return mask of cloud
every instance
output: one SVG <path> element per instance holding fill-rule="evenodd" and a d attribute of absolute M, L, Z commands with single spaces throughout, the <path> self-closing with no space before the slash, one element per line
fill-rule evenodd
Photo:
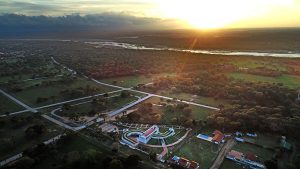
<path fill-rule="evenodd" d="M 124 12 L 124 11 L 132 13 L 137 13 L 140 15 L 145 15 L 149 11 L 156 7 L 157 4 L 151 1 L 147 0 L 50 0 L 52 1 L 46 0 L 0 0 L 0 13 L 13 13 L 29 15 L 49 15 L 53 16 L 66 15 L 74 13 L 87 14 L 94 14 L 106 12 Z"/>
<path fill-rule="evenodd" d="M 122 13 L 101 13 L 103 14 L 87 15 L 82 16 L 77 14 L 61 16 L 53 17 L 55 16 L 32 16 L 13 14 L 6 14 L 0 15 L 0 32 L 4 33 L 25 32 L 45 32 L 62 31 L 95 30 L 148 30 L 153 28 L 158 29 L 170 29 L 176 27 L 179 25 L 176 20 L 168 19 L 164 19 L 144 17 L 137 17 L 129 15 Z"/>

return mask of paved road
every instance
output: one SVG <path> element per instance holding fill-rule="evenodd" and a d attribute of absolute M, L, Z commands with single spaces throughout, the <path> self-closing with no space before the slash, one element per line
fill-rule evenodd
<path fill-rule="evenodd" d="M 166 99 L 170 99 L 172 100 L 175 98 L 159 95 L 158 95 L 150 93 L 137 90 L 131 88 L 127 88 L 119 86 L 113 85 L 107 83 L 101 82 L 93 78 L 91 78 L 91 80 L 99 84 L 112 87 L 124 90 L 127 90 L 140 93 L 147 95 L 155 96 L 158 97 Z M 207 105 L 197 103 L 193 102 L 177 100 L 176 101 L 188 104 L 197 106 L 206 108 L 214 110 L 220 110 L 219 108 Z M 54 61 L 53 62 L 61 66 L 65 67 L 67 67 L 63 65 L 58 62 L 52 57 L 50 58 Z M 75 72 L 75 71 L 69 68 L 67 69 L 73 72 Z M 87 78 L 89 77 L 85 76 L 83 76 Z"/>
<path fill-rule="evenodd" d="M 221 164 L 222 164 L 224 159 L 225 159 L 225 157 L 227 154 L 236 143 L 234 139 L 229 139 L 231 140 L 228 140 L 224 146 L 223 146 L 218 155 L 213 164 L 210 168 L 211 169 L 216 169 L 220 168 Z"/>
<path fill-rule="evenodd" d="M 99 84 L 108 86 L 117 88 L 125 90 L 133 91 L 134 92 L 141 93 L 146 95 L 150 95 L 155 97 L 159 97 L 161 98 L 173 100 L 175 98 L 159 95 L 150 93 L 137 90 L 129 88 L 126 88 L 118 86 L 105 83 L 99 81 L 95 79 L 90 79 L 93 81 Z M 193 102 L 181 100 L 176 100 L 176 101 L 188 104 L 197 106 L 206 108 L 214 110 L 220 110 L 219 108 L 211 106 L 206 105 Z"/>
<path fill-rule="evenodd" d="M 82 100 L 86 99 L 90 99 L 94 97 L 102 96 L 102 95 L 106 94 L 106 93 L 102 93 L 100 94 L 99 94 L 88 96 L 75 99 L 70 100 L 57 103 L 52 104 L 39 107 L 38 107 L 34 109 L 38 109 L 37 110 L 51 107 L 60 105 L 73 102 Z M 123 91 L 121 90 L 114 90 L 116 91 L 108 92 L 107 92 L 107 94 L 111 94 Z"/>
<path fill-rule="evenodd" d="M 152 98 L 152 95 L 148 95 L 148 96 L 142 98 L 130 104 L 129 104 L 122 108 L 115 111 L 109 113 L 109 116 L 110 118 L 115 116 L 121 113 L 131 107 L 135 106 L 135 105 L 140 103 L 150 98 L 151 96 Z"/>
<path fill-rule="evenodd" d="M 193 105 L 206 108 L 210 109 L 217 110 L 217 111 L 221 109 L 214 107 L 206 105 L 193 102 L 181 100 L 176 100 L 176 101 L 184 103 L 191 105 Z M 153 94 L 153 96 L 162 98 L 167 99 L 173 100 L 175 98 L 159 95 Z"/>
<path fill-rule="evenodd" d="M 64 104 L 73 102 L 83 100 L 88 99 L 99 96 L 100 96 L 105 94 L 107 93 L 101 93 L 102 94 L 98 94 L 90 96 L 83 97 L 75 99 L 65 101 L 52 104 L 39 107 L 33 108 L 36 110 L 38 110 L 51 107 L 62 105 Z M 17 112 L 9 113 L 9 115 L 15 115 L 31 111 L 27 109 L 25 110 L 19 111 Z M 123 91 L 121 90 L 115 90 L 117 91 L 107 92 L 108 93 L 107 94 L 111 94 Z M 0 115 L 0 117 L 4 117 L 8 115 Z"/>
<path fill-rule="evenodd" d="M 37 110 L 27 105 L 19 100 L 12 96 L 0 89 L 0 93 L 4 94 L 6 96 L 18 104 L 25 108 L 29 111 L 33 112 L 34 113 L 39 112 Z"/>

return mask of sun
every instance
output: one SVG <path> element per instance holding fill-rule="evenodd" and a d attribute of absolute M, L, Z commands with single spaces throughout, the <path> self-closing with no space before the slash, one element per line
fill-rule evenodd
<path fill-rule="evenodd" d="M 162 13 L 163 17 L 171 18 L 175 18 L 183 20 L 187 22 L 189 26 L 197 28 L 201 28 L 205 29 L 212 28 L 221 28 L 245 18 L 250 17 L 256 15 L 261 12 L 258 0 L 223 0 L 171 0 L 160 0 L 159 3 Z"/>

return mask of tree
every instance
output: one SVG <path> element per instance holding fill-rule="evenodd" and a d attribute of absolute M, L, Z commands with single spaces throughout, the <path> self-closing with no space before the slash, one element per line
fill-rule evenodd
<path fill-rule="evenodd" d="M 35 162 L 35 160 L 27 156 L 23 157 L 17 164 L 17 168 L 27 169 L 31 169 Z"/>
<path fill-rule="evenodd" d="M 70 110 L 71 107 L 70 104 L 66 103 L 64 105 L 63 103 L 62 110 Z"/>
<path fill-rule="evenodd" d="M 99 116 L 101 118 L 103 118 L 104 122 L 106 121 L 107 117 L 109 117 L 107 113 L 100 113 Z"/>
<path fill-rule="evenodd" d="M 26 129 L 25 134 L 27 138 L 35 138 L 40 136 L 46 131 L 46 127 L 42 124 L 41 125 L 37 125 L 31 126 Z"/>
<path fill-rule="evenodd" d="M 187 107 L 186 106 L 183 110 L 183 112 L 186 116 L 190 117 L 192 113 L 192 109 Z"/>
<path fill-rule="evenodd" d="M 80 153 L 77 151 L 73 151 L 69 152 L 64 156 L 64 160 L 67 164 L 71 164 L 77 161 L 81 158 Z"/>
<path fill-rule="evenodd" d="M 119 143 L 118 142 L 114 142 L 112 145 L 112 151 L 116 153 L 119 151 Z"/>
<path fill-rule="evenodd" d="M 109 169 L 123 169 L 123 165 L 121 161 L 118 159 L 114 159 L 110 162 L 109 167 Z"/>
<path fill-rule="evenodd" d="M 135 155 L 129 155 L 126 159 L 126 161 L 125 161 L 128 166 L 132 167 L 136 167 L 139 163 L 141 160 L 141 158 L 137 155 L 133 154 Z"/>
<path fill-rule="evenodd" d="M 276 161 L 272 160 L 267 160 L 266 162 L 265 160 L 265 165 L 267 169 L 278 169 L 278 165 Z"/>
<path fill-rule="evenodd" d="M 131 94 L 129 91 L 125 90 L 123 90 L 120 95 L 121 98 L 126 98 L 130 96 Z"/>
<path fill-rule="evenodd" d="M 156 162 L 157 160 L 157 154 L 155 152 L 151 152 L 149 153 L 149 157 L 152 161 Z"/>

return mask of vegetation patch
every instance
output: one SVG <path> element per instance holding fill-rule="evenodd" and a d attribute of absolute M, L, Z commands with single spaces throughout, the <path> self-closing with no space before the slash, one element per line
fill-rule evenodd
<path fill-rule="evenodd" d="M 108 92 L 113 90 L 113 88 L 99 85 L 92 81 L 87 80 L 87 79 L 74 76 L 69 77 L 61 77 L 53 79 L 45 80 L 34 82 L 26 82 L 8 86 L 8 87 L 13 93 L 18 98 L 27 103 L 31 105 L 38 106 L 45 105 L 62 101 L 69 100 L 85 96 L 93 95 L 95 94 Z"/>
<path fill-rule="evenodd" d="M 25 114 L 20 115 L 16 116 L 1 118 L 0 121 L 1 128 L 0 133 L 0 159 L 3 160 L 20 152 L 32 147 L 33 146 L 49 139 L 56 136 L 61 133 L 61 129 L 55 126 L 50 122 L 37 115 Z"/>
<path fill-rule="evenodd" d="M 283 85 L 293 89 L 296 89 L 300 87 L 300 76 L 287 75 L 283 75 L 276 77 L 270 77 L 255 75 L 248 74 L 242 73 L 232 73 L 228 75 L 234 78 L 234 79 L 250 81 L 251 82 L 256 82 L 269 83 L 273 84 L 274 83 Z"/>
<path fill-rule="evenodd" d="M 0 114 L 3 115 L 1 114 L 6 114 L 18 111 L 24 110 L 25 109 L 10 99 L 5 96 L 1 94 L 0 95 Z"/>

